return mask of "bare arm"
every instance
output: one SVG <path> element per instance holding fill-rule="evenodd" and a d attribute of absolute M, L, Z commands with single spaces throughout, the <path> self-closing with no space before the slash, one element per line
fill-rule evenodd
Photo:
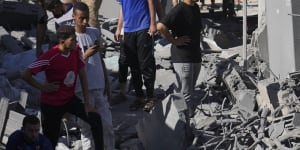
<path fill-rule="evenodd" d="M 84 51 L 82 58 L 83 56 L 84 61 L 85 60 L 89 57 L 97 53 L 98 51 L 98 46 L 95 45 L 90 47 L 86 50 L 85 49 L 85 53 Z"/>
<path fill-rule="evenodd" d="M 155 33 L 156 31 L 156 13 L 154 5 L 153 0 L 147 0 L 150 14 L 150 26 L 149 31 L 152 37 Z"/>
<path fill-rule="evenodd" d="M 39 9 L 38 14 L 39 12 L 38 17 L 37 27 L 36 36 L 36 55 L 37 57 L 41 55 L 43 53 L 42 49 L 42 45 L 45 35 L 47 27 L 47 17 L 48 19 L 45 6 L 45 0 L 38 0 Z"/>
<path fill-rule="evenodd" d="M 116 41 L 120 41 L 119 40 L 121 34 L 121 31 L 123 27 L 123 20 L 122 7 L 120 7 L 118 21 L 118 23 L 114 38 L 115 38 Z"/>
<path fill-rule="evenodd" d="M 46 29 L 46 23 L 38 23 L 37 25 L 37 29 L 36 36 L 37 40 L 36 43 L 37 41 L 36 46 L 36 56 L 39 56 L 43 53 L 42 48 L 42 43 L 45 35 Z"/>

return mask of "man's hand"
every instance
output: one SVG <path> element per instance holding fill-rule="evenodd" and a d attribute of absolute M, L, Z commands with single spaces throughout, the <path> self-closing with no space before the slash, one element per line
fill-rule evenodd
<path fill-rule="evenodd" d="M 114 35 L 114 39 L 117 41 L 121 40 L 119 39 L 122 38 L 121 31 L 122 30 L 117 29 Z"/>
<path fill-rule="evenodd" d="M 44 83 L 46 84 L 42 85 L 41 90 L 43 92 L 54 92 L 58 91 L 60 86 L 59 87 L 59 82 L 53 82 L 51 83 Z"/>
<path fill-rule="evenodd" d="M 156 25 L 154 24 L 155 25 L 150 25 L 149 31 L 148 31 L 151 37 L 153 37 L 157 31 Z"/>
<path fill-rule="evenodd" d="M 96 109 L 89 104 L 90 103 L 86 103 L 84 104 L 85 106 L 85 110 L 87 117 L 88 115 L 88 113 L 91 112 L 96 112 L 97 113 Z"/>
<path fill-rule="evenodd" d="M 94 45 L 90 47 L 85 51 L 85 52 L 83 56 L 84 60 L 85 59 L 93 55 L 98 52 L 99 45 Z"/>

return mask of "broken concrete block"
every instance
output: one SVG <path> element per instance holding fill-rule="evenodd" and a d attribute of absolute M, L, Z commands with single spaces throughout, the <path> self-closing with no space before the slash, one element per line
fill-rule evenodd
<path fill-rule="evenodd" d="M 115 34 L 105 29 L 101 29 L 101 31 L 102 35 L 103 35 L 109 39 L 110 40 L 116 43 L 118 41 L 115 41 L 114 35 Z"/>
<path fill-rule="evenodd" d="M 292 92 L 291 94 L 288 90 L 279 90 L 277 94 L 278 98 L 278 102 L 280 105 L 280 106 L 284 105 L 291 102 L 289 101 L 293 99 L 291 96 L 292 96 Z M 292 110 L 288 107 L 290 106 L 284 106 L 281 110 L 282 115 L 288 115 L 288 113 Z"/>
<path fill-rule="evenodd" d="M 273 110 L 279 106 L 279 100 L 277 94 L 279 91 L 279 83 L 275 83 L 271 81 L 267 80 L 260 80 L 262 81 L 258 81 L 257 86 L 259 94 L 258 92 L 257 102 L 259 107 L 260 108 L 267 107 L 271 112 L 275 111 Z"/>
<path fill-rule="evenodd" d="M 169 44 L 165 46 L 164 46 L 160 44 L 156 44 L 154 48 L 155 50 L 155 57 L 158 57 L 162 59 L 168 59 L 168 61 L 171 57 L 171 44 Z"/>
<path fill-rule="evenodd" d="M 3 129 L 5 128 L 4 123 L 5 125 L 6 116 L 9 104 L 9 99 L 5 98 L 7 97 L 2 97 L 0 100 L 0 138 L 3 137 Z"/>
<path fill-rule="evenodd" d="M 221 55 L 220 53 L 219 58 L 228 59 L 234 58 L 235 57 L 239 55 L 239 51 L 242 51 L 238 49 L 225 49 L 227 50 L 222 50 Z"/>
<path fill-rule="evenodd" d="M 0 40 L 3 45 L 9 50 L 13 53 L 15 54 L 23 51 L 23 49 L 19 46 L 17 41 L 11 37 L 7 31 L 1 26 L 0 27 Z"/>
<path fill-rule="evenodd" d="M 37 3 L 35 4 L 25 3 L 18 1 L 6 1 L 6 0 L 2 2 L 4 3 L 0 3 L 0 16 L 1 20 L 0 22 L 0 26 L 5 26 L 3 27 L 8 28 L 11 30 L 24 30 L 29 29 L 33 26 L 32 25 L 36 24 L 38 19 L 38 15 L 41 14 L 42 8 Z"/>
<path fill-rule="evenodd" d="M 246 90 L 242 90 L 237 92 L 238 103 L 239 107 L 242 106 L 242 107 L 248 109 L 246 110 L 250 112 L 254 111 L 256 104 L 256 92 L 257 91 L 248 89 Z"/>
<path fill-rule="evenodd" d="M 20 95 L 20 99 L 19 104 L 25 109 L 27 104 L 28 94 L 29 93 L 24 90 L 21 90 Z"/>
<path fill-rule="evenodd" d="M 204 42 L 209 46 L 211 50 L 220 51 L 222 48 L 219 47 L 215 41 L 207 38 L 203 38 L 203 42 Z"/>
<path fill-rule="evenodd" d="M 171 84 L 176 84 L 178 88 L 178 85 L 175 73 L 171 70 L 159 69 L 157 70 L 156 71 L 156 77 L 155 86 L 154 86 L 156 90 L 156 88 L 163 89 L 165 91 L 169 88 Z"/>
<path fill-rule="evenodd" d="M 109 70 L 113 72 L 118 72 L 119 66 L 118 64 L 119 56 L 114 56 L 110 57 L 104 58 L 104 61 L 106 65 L 108 71 Z"/>
<path fill-rule="evenodd" d="M 24 45 L 28 47 L 33 48 L 36 46 L 36 38 L 34 37 L 29 37 L 23 36 L 22 35 L 21 40 L 24 44 Z"/>
<path fill-rule="evenodd" d="M 8 138 L 11 134 L 12 133 L 17 130 L 21 129 L 22 125 L 22 122 L 25 116 L 25 115 L 11 110 L 10 109 L 9 114 L 6 125 L 4 132 L 3 138 L 2 139 L 2 143 L 7 143 L 8 139 Z"/>
<path fill-rule="evenodd" d="M 143 119 L 138 122 L 137 126 L 138 136 L 146 150 L 180 150 L 185 149 L 184 145 L 186 141 L 185 128 L 186 125 L 182 116 L 180 112 L 187 108 L 183 97 L 181 94 L 171 94 L 169 96 L 156 106 L 154 110 L 150 114 L 146 114 Z"/>

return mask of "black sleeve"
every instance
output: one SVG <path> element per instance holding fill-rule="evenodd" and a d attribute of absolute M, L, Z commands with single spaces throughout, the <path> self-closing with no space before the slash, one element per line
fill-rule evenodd
<path fill-rule="evenodd" d="M 169 12 L 160 22 L 165 25 L 171 30 L 173 30 L 177 19 L 178 17 L 179 12 L 178 9 L 179 11 L 178 7 L 179 7 L 177 4 L 176 6 L 169 11 Z"/>

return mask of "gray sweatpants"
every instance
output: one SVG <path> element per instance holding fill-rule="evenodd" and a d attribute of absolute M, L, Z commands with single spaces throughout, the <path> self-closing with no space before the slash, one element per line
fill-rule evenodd
<path fill-rule="evenodd" d="M 179 88 L 178 86 L 177 92 L 179 92 L 183 94 L 186 101 L 187 102 L 189 102 L 191 99 L 193 95 L 195 86 L 198 76 L 200 72 L 201 67 L 201 63 L 173 63 L 174 68 L 176 73 L 176 77 L 178 82 Z"/>

